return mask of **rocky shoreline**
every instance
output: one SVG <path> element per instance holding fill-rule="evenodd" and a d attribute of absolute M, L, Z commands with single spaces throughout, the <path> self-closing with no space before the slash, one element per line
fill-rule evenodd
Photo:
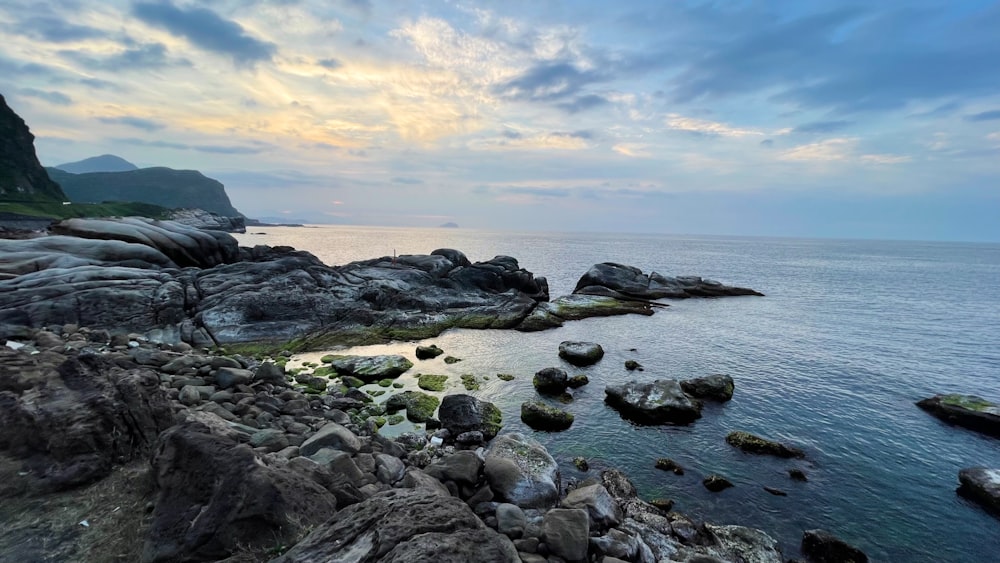
<path fill-rule="evenodd" d="M 740 526 L 699 523 L 659 502 L 655 505 L 640 498 L 626 475 L 614 469 L 591 473 L 580 483 L 563 482 L 556 460 L 531 436 L 501 432 L 503 420 L 494 406 L 465 394 L 445 395 L 435 418 L 423 418 L 425 428 L 389 440 L 378 432 L 388 413 L 365 392 L 348 384 L 351 377 L 390 381 L 401 372 L 398 360 L 332 356 L 311 371 L 285 372 L 286 355 L 269 358 L 225 355 L 180 344 L 156 344 L 137 334 L 118 334 L 70 325 L 31 333 L 0 348 L 0 466 L 4 512 L 12 527 L 0 536 L 0 551 L 20 560 L 185 561 L 434 561 L 531 562 L 784 561 L 779 544 L 763 531 Z M 104 503 L 81 504 L 85 517 L 78 522 L 47 518 L 46 505 L 75 496 Z M 850 547 L 826 533 L 807 532 L 811 561 Z M 131 535 L 120 536 L 112 504 L 127 507 Z M 125 473 L 140 487 L 121 487 L 118 497 L 110 493 Z"/>

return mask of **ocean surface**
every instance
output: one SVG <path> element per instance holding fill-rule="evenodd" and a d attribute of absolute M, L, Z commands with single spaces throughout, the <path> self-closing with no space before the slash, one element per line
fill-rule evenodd
<path fill-rule="evenodd" d="M 415 372 L 451 374 L 448 392 L 464 392 L 458 375 L 472 373 L 481 380 L 481 390 L 471 393 L 497 404 L 504 413 L 504 431 L 527 432 L 542 442 L 562 465 L 563 480 L 583 478 L 570 462 L 574 456 L 586 456 L 593 470 L 616 466 L 631 475 L 645 499 L 672 498 L 677 510 L 712 522 L 758 526 L 779 540 L 787 558 L 797 555 L 803 529 L 823 528 L 860 547 L 877 562 L 1000 562 L 1000 520 L 955 494 L 958 470 L 973 466 L 1000 467 L 1000 441 L 943 423 L 915 407 L 915 400 L 943 392 L 973 393 L 1000 402 L 1000 245 L 954 243 L 566 233 L 532 233 L 335 226 L 296 228 L 258 227 L 238 237 L 242 244 L 288 245 L 311 252 L 330 265 L 394 254 L 426 254 L 438 248 L 458 248 L 475 262 L 506 254 L 517 258 L 521 266 L 548 279 L 552 297 L 570 293 L 579 277 L 594 263 L 613 261 L 668 275 L 692 274 L 759 290 L 767 296 L 674 301 L 654 315 L 587 319 L 545 332 L 453 330 L 429 340 L 463 361 L 449 366 L 439 359 L 422 361 L 398 380 L 415 389 Z M 701 419 L 688 426 L 635 426 L 604 404 L 604 386 L 636 378 L 690 378 L 713 373 L 731 374 L 737 386 L 733 400 L 721 405 L 707 403 Z M 530 381 L 535 371 L 554 365 L 591 379 L 565 408 L 577 416 L 572 429 L 557 433 L 534 432 L 519 421 L 519 405 L 536 395 Z M 725 434 L 738 428 L 805 448 L 807 459 L 790 461 L 744 454 L 724 443 Z M 571 368 L 557 357 L 558 344 L 565 339 L 600 342 L 607 354 L 595 367 Z M 401 353 L 413 359 L 414 342 L 346 349 L 357 354 Z M 720 493 L 707 492 L 700 480 L 713 472 L 724 475 L 737 486 Z M 653 468 L 656 458 L 671 457 L 687 469 L 682 477 Z M 804 469 L 810 481 L 794 482 L 786 473 L 792 467 Z M 642 363 L 645 372 L 627 372 L 622 365 L 629 358 Z M 787 491 L 787 497 L 769 495 L 764 485 Z M 498 372 L 517 376 L 508 383 L 495 378 Z M 407 430 L 404 424 L 383 429 L 386 434 Z"/>

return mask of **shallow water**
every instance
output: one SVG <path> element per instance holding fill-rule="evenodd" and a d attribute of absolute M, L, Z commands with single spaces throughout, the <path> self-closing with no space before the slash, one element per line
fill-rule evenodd
<path fill-rule="evenodd" d="M 665 497 L 677 500 L 676 509 L 719 523 L 738 523 L 762 528 L 778 538 L 787 556 L 795 556 L 803 529 L 824 528 L 861 547 L 873 560 L 990 562 L 1000 560 L 1000 521 L 955 494 L 959 468 L 980 465 L 1000 468 L 1000 441 L 939 422 L 914 406 L 914 400 L 940 392 L 976 393 L 1000 402 L 1000 245 L 982 244 L 500 232 L 466 230 L 335 227 L 303 228 L 253 227 L 268 234 L 239 234 L 240 244 L 284 244 L 311 251 L 330 265 L 396 253 L 421 255 L 441 247 L 458 248 L 474 261 L 504 254 L 517 257 L 522 267 L 548 278 L 553 297 L 571 292 L 577 279 L 594 263 L 611 260 L 670 275 L 694 274 L 763 291 L 768 297 L 675 301 L 651 317 L 632 316 L 583 320 L 543 333 L 455 330 L 429 340 L 463 361 L 450 366 L 439 359 L 422 361 L 398 380 L 415 389 L 415 372 L 451 374 L 448 392 L 465 392 L 458 375 L 476 373 L 482 385 L 474 394 L 502 407 L 506 431 L 532 432 L 563 465 L 564 478 L 581 478 L 570 462 L 575 455 L 587 456 L 592 468 L 617 467 L 627 471 L 646 498 Z M 634 378 L 687 378 L 723 372 L 736 379 L 735 399 L 723 405 L 708 404 L 701 419 L 687 427 L 637 426 L 625 421 L 603 403 L 605 385 Z M 549 365 L 588 375 L 590 384 L 573 392 L 575 401 L 563 407 L 577 415 L 572 429 L 554 434 L 530 431 L 519 420 L 519 403 L 535 396 L 531 374 Z M 790 461 L 746 455 L 725 444 L 724 435 L 738 428 L 804 447 L 807 459 Z M 607 354 L 595 367 L 573 368 L 556 357 L 563 339 L 600 342 Z M 413 359 L 414 342 L 347 349 L 349 354 L 401 353 Z M 699 481 L 711 472 L 727 476 L 737 487 L 713 495 Z M 672 457 L 688 470 L 682 477 L 653 468 L 658 457 Z M 809 483 L 791 482 L 786 473 L 791 466 L 805 469 Z M 640 361 L 646 371 L 632 374 L 622 367 L 626 358 Z M 788 497 L 771 496 L 762 486 L 785 490 Z M 498 380 L 496 373 L 515 373 L 513 382 Z M 406 423 L 384 432 L 404 431 Z"/>

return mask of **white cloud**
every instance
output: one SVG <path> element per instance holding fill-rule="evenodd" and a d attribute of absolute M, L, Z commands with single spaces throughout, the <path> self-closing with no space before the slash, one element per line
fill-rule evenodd
<path fill-rule="evenodd" d="M 859 138 L 834 138 L 813 143 L 797 146 L 782 152 L 777 158 L 788 161 L 833 162 L 841 162 L 854 161 L 869 164 L 877 164 L 881 165 L 906 163 L 912 160 L 910 156 L 890 154 L 858 153 Z"/>
<path fill-rule="evenodd" d="M 687 117 L 677 114 L 669 114 L 665 120 L 665 124 L 669 129 L 712 135 L 731 137 L 758 136 L 763 136 L 765 132 L 749 129 L 743 129 L 730 126 L 720 122 L 716 122 Z"/>
<path fill-rule="evenodd" d="M 626 156 L 636 158 L 642 158 L 651 156 L 647 149 L 648 145 L 641 143 L 620 143 L 612 146 L 612 150 L 617 153 Z"/>

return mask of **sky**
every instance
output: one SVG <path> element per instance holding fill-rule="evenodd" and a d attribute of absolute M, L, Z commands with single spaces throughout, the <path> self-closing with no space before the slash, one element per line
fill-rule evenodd
<path fill-rule="evenodd" d="M 0 91 L 34 131 L 39 159 L 49 166 L 110 152 L 138 165 L 196 169 L 223 182 L 234 205 L 246 215 L 316 223 L 429 226 L 452 222 L 467 228 L 933 240 L 1000 241 L 1000 3 L 970 0 L 793 1 L 568 1 L 216 0 L 189 2 L 172 0 L 3 0 L 0 8 Z"/>

